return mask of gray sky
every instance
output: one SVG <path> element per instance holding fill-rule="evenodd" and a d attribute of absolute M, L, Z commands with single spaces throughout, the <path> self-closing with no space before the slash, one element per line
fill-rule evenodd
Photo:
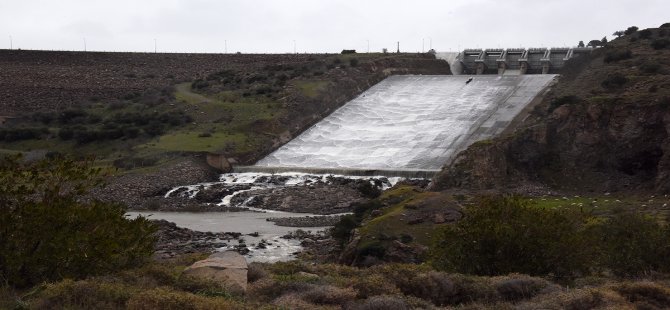
<path fill-rule="evenodd" d="M 89 50 L 134 51 L 153 51 L 155 38 L 159 52 L 224 52 L 227 44 L 227 52 L 293 52 L 295 42 L 298 52 L 338 52 L 345 48 L 366 52 L 369 39 L 370 51 L 380 51 L 385 47 L 395 52 L 395 42 L 400 41 L 402 51 L 419 51 L 430 48 L 430 40 L 437 51 L 455 51 L 459 48 L 573 46 L 580 40 L 598 39 L 631 25 L 642 28 L 655 27 L 670 21 L 670 0 L 509 0 L 505 1 L 485 0 L 414 0 L 410 1 L 374 0 L 165 0 L 0 0 L 0 48 L 10 48 L 10 35 L 14 48 L 33 49 L 84 50 L 84 39 Z"/>

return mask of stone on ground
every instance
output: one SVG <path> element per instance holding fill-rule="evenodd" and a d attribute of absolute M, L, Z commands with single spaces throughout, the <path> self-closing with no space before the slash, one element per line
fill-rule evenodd
<path fill-rule="evenodd" d="M 182 275 L 184 277 L 191 277 L 197 279 L 212 281 L 219 283 L 223 287 L 235 293 L 242 293 L 246 292 L 247 286 L 247 277 L 248 265 L 245 258 L 237 252 L 231 251 L 213 253 L 207 259 L 196 262 L 185 270 Z"/>

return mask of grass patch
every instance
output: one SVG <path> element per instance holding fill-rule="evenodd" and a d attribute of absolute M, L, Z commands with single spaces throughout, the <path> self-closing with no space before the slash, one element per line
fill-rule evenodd
<path fill-rule="evenodd" d="M 310 98 L 314 98 L 318 96 L 319 92 L 323 90 L 327 87 L 329 83 L 328 81 L 310 80 L 298 80 L 292 83 L 301 91 L 303 95 Z"/>

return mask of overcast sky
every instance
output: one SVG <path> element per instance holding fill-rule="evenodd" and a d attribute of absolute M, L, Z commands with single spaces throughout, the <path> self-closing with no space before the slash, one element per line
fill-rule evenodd
<path fill-rule="evenodd" d="M 575 46 L 579 40 L 599 39 L 606 35 L 611 38 L 612 32 L 634 25 L 641 28 L 656 27 L 670 20 L 670 0 L 464 0 L 385 0 L 120 0 L 0 0 L 0 48 L 10 48 L 10 36 L 13 48 L 31 49 L 84 50 L 84 40 L 88 50 L 133 51 L 153 51 L 155 40 L 158 52 L 268 52 L 273 53 L 294 52 L 294 45 L 298 52 L 338 52 L 345 48 L 366 51 L 379 51 L 385 47 L 395 52 L 395 42 L 400 41 L 401 51 L 413 52 L 432 47 L 439 51 L 454 51 L 465 48 Z"/>

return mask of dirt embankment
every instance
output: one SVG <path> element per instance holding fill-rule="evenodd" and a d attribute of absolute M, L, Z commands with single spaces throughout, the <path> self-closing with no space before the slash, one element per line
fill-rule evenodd
<path fill-rule="evenodd" d="M 56 110 L 79 103 L 98 102 L 106 102 L 135 93 L 140 93 L 150 88 L 164 88 L 183 81 L 190 81 L 224 69 L 247 70 L 261 68 L 269 64 L 302 62 L 327 55 L 295 54 L 172 54 L 95 52 L 73 52 L 0 50 L 0 115 L 13 115 L 23 112 L 33 112 L 37 110 Z"/>
<path fill-rule="evenodd" d="M 537 185 L 572 191 L 603 191 L 652 190 L 666 192 L 670 191 L 670 61 L 670 28 L 644 30 L 621 37 L 594 51 L 591 56 L 571 60 L 563 71 L 558 83 L 515 133 L 489 141 L 477 143 L 462 153 L 436 177 L 433 189 L 459 188 L 476 189 L 517 189 Z"/>

